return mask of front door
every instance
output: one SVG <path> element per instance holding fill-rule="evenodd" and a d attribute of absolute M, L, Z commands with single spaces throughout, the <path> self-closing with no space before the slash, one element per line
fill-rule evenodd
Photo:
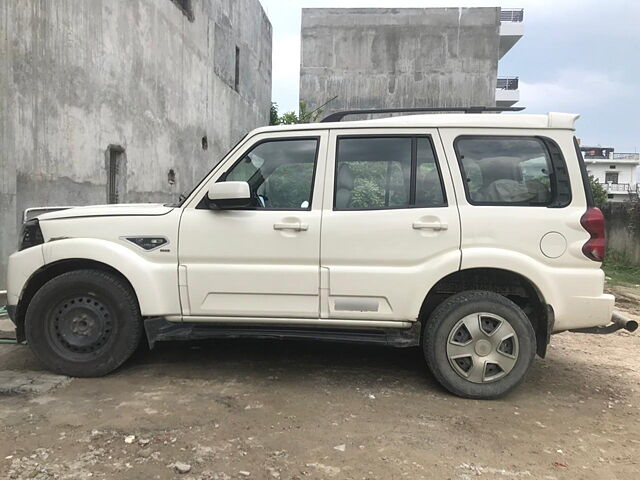
<path fill-rule="evenodd" d="M 376 129 L 333 131 L 330 140 L 322 229 L 321 254 L 321 304 L 323 317 L 345 319 L 412 321 L 417 319 L 422 301 L 431 287 L 448 274 L 458 270 L 460 263 L 460 224 L 449 170 L 436 129 L 395 129 L 393 134 Z"/>
<path fill-rule="evenodd" d="M 181 277 L 181 299 L 184 315 L 199 317 L 282 317 L 317 318 L 319 314 L 319 251 L 323 172 L 321 168 L 326 150 L 327 132 L 289 132 L 285 138 L 271 134 L 259 135 L 215 172 L 208 182 L 231 181 L 245 181 L 249 183 L 253 199 L 251 207 L 232 210 L 210 210 L 200 198 L 195 198 L 183 213 L 180 226 L 179 258 Z M 206 187 L 199 196 L 206 196 Z"/>

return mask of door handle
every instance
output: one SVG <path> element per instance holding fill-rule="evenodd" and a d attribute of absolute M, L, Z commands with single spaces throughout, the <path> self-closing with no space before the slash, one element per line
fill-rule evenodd
<path fill-rule="evenodd" d="M 277 223 L 273 225 L 274 230 L 286 230 L 303 231 L 307 231 L 310 227 L 306 224 L 302 224 L 304 223 L 296 222 L 298 223 Z"/>
<path fill-rule="evenodd" d="M 439 231 L 448 229 L 448 224 L 441 222 L 421 222 L 417 221 L 413 223 L 413 229 L 419 230 L 423 229 L 427 229 Z"/>

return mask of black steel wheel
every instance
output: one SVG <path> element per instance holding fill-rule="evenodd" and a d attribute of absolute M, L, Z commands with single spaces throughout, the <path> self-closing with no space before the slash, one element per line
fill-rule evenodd
<path fill-rule="evenodd" d="M 63 274 L 48 281 L 35 295 L 28 306 L 25 325 L 27 341 L 34 354 L 51 370 L 68 375 L 85 377 L 105 375 L 115 369 L 130 357 L 139 343 L 142 333 L 142 324 L 137 300 L 129 285 L 115 274 L 97 270 L 78 270 Z"/>
<path fill-rule="evenodd" d="M 65 299 L 52 309 L 48 320 L 49 332 L 52 342 L 61 355 L 71 358 L 81 358 L 82 354 L 91 354 L 107 347 L 114 331 L 113 310 L 104 299 L 86 295 L 75 295 Z"/>

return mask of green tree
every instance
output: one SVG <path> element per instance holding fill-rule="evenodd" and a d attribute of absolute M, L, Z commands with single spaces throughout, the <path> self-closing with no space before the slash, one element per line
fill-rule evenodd
<path fill-rule="evenodd" d="M 295 111 L 286 112 L 281 115 L 280 116 L 277 103 L 271 103 L 270 120 L 270 125 L 286 125 L 306 123 L 315 123 L 324 111 L 320 109 L 313 110 L 309 110 L 305 101 L 299 101 L 299 110 L 297 114 Z"/>
<path fill-rule="evenodd" d="M 592 192 L 595 204 L 597 207 L 602 208 L 606 205 L 608 197 L 606 189 L 599 182 L 593 175 L 590 175 L 589 178 L 590 187 Z"/>
<path fill-rule="evenodd" d="M 272 102 L 271 104 L 270 113 L 270 125 L 276 125 L 280 124 L 279 118 L 278 115 L 278 107 L 277 103 Z"/>

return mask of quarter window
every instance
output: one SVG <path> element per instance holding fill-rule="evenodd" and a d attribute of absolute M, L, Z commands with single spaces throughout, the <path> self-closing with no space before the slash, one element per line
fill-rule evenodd
<path fill-rule="evenodd" d="M 439 171 L 430 139 L 426 137 L 396 136 L 386 137 L 342 137 L 338 139 L 335 185 L 334 208 L 338 210 L 351 210 L 442 206 L 446 204 Z"/>
<path fill-rule="evenodd" d="M 514 205 L 545 206 L 551 204 L 555 187 L 553 180 L 553 167 L 545 144 L 537 137 L 461 137 L 456 140 L 455 146 L 469 202 L 475 205 Z"/>
<path fill-rule="evenodd" d="M 249 184 L 252 197 L 252 208 L 296 210 L 305 210 L 310 209 L 317 154 L 318 138 L 311 139 L 293 139 L 266 141 L 259 144 L 242 157 L 223 177 L 220 181 L 243 181 Z"/>

